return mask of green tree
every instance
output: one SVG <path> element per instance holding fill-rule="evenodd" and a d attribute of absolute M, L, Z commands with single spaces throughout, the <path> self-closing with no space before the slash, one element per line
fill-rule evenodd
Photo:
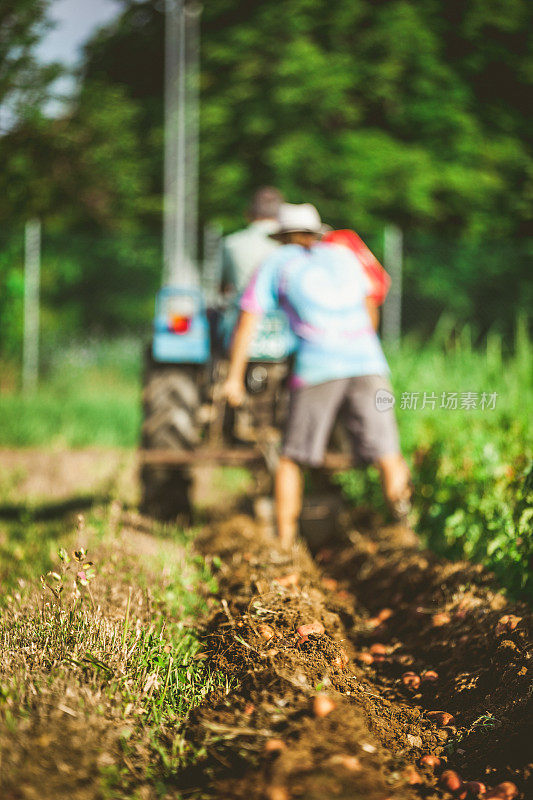
<path fill-rule="evenodd" d="M 458 28 L 449 12 L 466 4 L 433 0 L 385 2 L 332 0 L 326 12 L 320 3 L 309 0 L 291 0 L 282 11 L 273 3 L 210 3 L 204 13 L 204 169 L 216 164 L 206 203 L 210 213 L 221 206 L 229 184 L 231 196 L 241 199 L 243 183 L 248 190 L 259 180 L 279 183 L 294 197 L 307 197 L 319 203 L 333 223 L 366 226 L 392 219 L 406 227 L 449 229 L 474 235 L 491 231 L 506 235 L 520 228 L 530 214 L 532 158 L 523 129 L 516 125 L 512 135 L 496 111 L 504 98 L 512 105 L 524 93 L 531 76 L 526 69 L 531 48 L 531 6 L 524 0 L 516 0 L 516 26 L 521 25 L 521 55 L 513 55 L 514 92 L 490 81 L 487 73 L 492 47 L 474 68 L 466 57 L 456 62 L 453 53 L 458 35 L 466 51 L 476 46 L 479 28 L 465 17 Z M 516 45 L 510 36 L 499 47 L 500 60 Z M 522 98 L 511 112 L 514 120 L 524 118 Z M 502 5 L 498 20 L 502 26 L 506 11 Z M 478 86 L 484 87 L 484 97 L 477 97 Z"/>
<path fill-rule="evenodd" d="M 51 0 L 0 0 L 0 112 L 2 116 L 1 126 L 3 130 L 16 124 L 21 117 L 26 117 L 36 112 L 48 98 L 51 84 L 62 73 L 62 68 L 57 64 L 43 66 L 36 61 L 34 52 L 36 46 L 50 25 L 47 15 Z"/>
<path fill-rule="evenodd" d="M 42 66 L 37 63 L 34 54 L 35 47 L 49 25 L 47 18 L 48 0 L 0 0 L 0 162 L 2 166 L 0 184 L 9 169 L 26 158 L 25 147 L 21 142 L 13 149 L 5 145 L 18 128 L 26 126 L 39 117 L 41 108 L 49 96 L 51 85 L 61 72 L 59 65 Z M 0 255 L 0 311 L 1 327 L 0 352 L 11 355 L 16 354 L 21 335 L 21 313 L 22 279 L 20 270 L 21 248 L 22 239 L 11 235 L 16 222 L 16 210 L 10 206 L 1 226 Z"/>
<path fill-rule="evenodd" d="M 277 3 L 245 0 L 214 0 L 205 5 L 202 18 L 201 207 L 204 218 L 218 217 L 227 228 L 239 225 L 249 192 L 260 183 L 277 183 L 292 199 L 307 198 L 317 203 L 331 222 L 370 230 L 391 219 L 410 229 L 447 231 L 477 237 L 488 234 L 503 236 L 524 233 L 531 213 L 533 160 L 528 135 L 531 101 L 533 7 L 527 0 L 513 0 L 509 3 L 454 0 L 334 0 L 326 7 L 318 0 L 287 0 L 282 10 Z M 140 108 L 141 155 L 149 165 L 152 191 L 161 192 L 163 37 L 164 22 L 161 3 L 124 0 L 119 22 L 102 30 L 87 44 L 83 80 L 118 83 Z"/>

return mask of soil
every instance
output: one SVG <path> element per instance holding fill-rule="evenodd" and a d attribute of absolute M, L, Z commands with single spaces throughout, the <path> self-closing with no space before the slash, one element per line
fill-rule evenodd
<path fill-rule="evenodd" d="M 136 459 L 131 450 L 122 450 L 115 448 L 87 448 L 76 450 L 8 449 L 0 447 L 0 506 L 4 512 L 7 499 L 14 508 L 16 504 L 32 507 L 53 502 L 61 503 L 75 499 L 91 499 L 95 502 L 105 501 L 111 494 L 118 495 L 126 502 L 136 499 L 135 486 Z"/>
<path fill-rule="evenodd" d="M 477 565 L 445 561 L 422 549 L 413 531 L 400 525 L 385 525 L 372 514 L 343 511 L 335 522 L 343 532 L 312 556 L 302 542 L 288 555 L 281 551 L 268 527 L 243 514 L 214 522 L 200 535 L 196 546 L 219 565 L 220 602 L 206 625 L 203 658 L 239 683 L 229 694 L 212 697 L 191 717 L 190 739 L 206 751 L 206 758 L 182 778 L 182 787 L 190 792 L 201 788 L 203 797 L 285 800 L 292 798 L 366 798 L 370 799 L 476 797 L 476 793 L 448 793 L 438 782 L 443 769 L 454 769 L 464 781 L 481 781 L 487 788 L 486 798 L 503 780 L 515 783 L 521 798 L 533 798 L 532 617 L 527 607 L 508 602 L 485 571 Z M 297 627 L 318 620 L 325 631 L 301 639 Z M 316 697 L 323 695 L 334 702 L 327 716 L 316 716 Z M 437 770 L 419 764 L 421 756 L 432 754 L 442 760 Z M 431 712 L 445 712 L 452 717 L 431 716 Z M 521 618 L 505 622 L 508 614 Z"/>
<path fill-rule="evenodd" d="M 403 800 L 477 797 L 465 789 L 452 795 L 439 782 L 443 769 L 453 769 L 466 781 L 480 781 L 488 787 L 484 798 L 507 796 L 490 792 L 504 780 L 515 783 L 521 800 L 533 800 L 532 615 L 527 606 L 509 602 L 485 570 L 470 563 L 445 561 L 424 550 L 413 532 L 402 525 L 388 525 L 370 512 L 346 510 L 334 495 L 323 502 L 315 496 L 303 517 L 310 546 L 302 541 L 288 554 L 281 550 L 271 531 L 269 502 L 255 502 L 256 513 L 238 513 L 228 497 L 214 498 L 195 544 L 217 573 L 219 593 L 210 599 L 211 614 L 205 623 L 203 651 L 197 656 L 226 676 L 226 689 L 211 695 L 191 715 L 188 736 L 199 752 L 195 764 L 176 777 L 183 798 L 267 800 Z M 103 722 L 87 700 L 88 717 L 77 719 L 61 707 L 69 707 L 67 685 L 49 701 L 57 726 L 47 717 L 36 727 L 21 728 L 3 741 L 4 758 L 26 770 L 26 783 L 7 797 L 40 797 L 37 777 L 47 775 L 48 787 L 58 798 L 68 796 L 87 800 L 101 796 L 88 776 L 119 762 L 119 718 Z M 87 456 L 52 455 L 37 465 L 29 453 L 9 456 L 9 469 L 21 468 L 9 482 L 10 499 L 32 495 L 60 499 L 80 493 L 95 463 L 103 464 L 92 492 L 115 480 L 121 457 Z M 134 515 L 117 513 L 116 525 L 123 528 L 121 551 L 132 565 L 152 551 L 152 539 Z M 124 613 L 126 583 L 108 603 L 119 619 Z M 419 764 L 422 756 L 435 755 L 442 762 L 435 770 Z M 156 797 L 139 775 L 139 797 Z M 324 519 L 333 517 L 335 536 L 324 535 Z M 130 461 L 123 481 L 131 492 L 134 484 Z M 300 636 L 298 627 L 319 622 L 314 631 Z M 62 491 L 52 495 L 46 487 L 61 485 Z M 35 781 L 26 766 L 33 759 Z M 169 540 L 167 557 L 176 558 Z"/>

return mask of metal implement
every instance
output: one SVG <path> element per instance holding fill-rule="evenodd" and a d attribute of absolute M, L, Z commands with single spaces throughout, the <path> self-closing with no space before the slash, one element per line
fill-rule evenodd
<path fill-rule="evenodd" d="M 152 450 L 153 449 L 139 451 L 139 457 L 142 464 L 161 465 L 187 466 L 211 464 L 228 465 L 239 465 L 265 463 L 265 452 L 260 446 L 248 447 L 223 447 L 201 446 L 192 451 L 179 451 L 170 449 Z M 336 471 L 348 469 L 354 464 L 349 454 L 331 452 L 326 454 L 321 470 Z"/>

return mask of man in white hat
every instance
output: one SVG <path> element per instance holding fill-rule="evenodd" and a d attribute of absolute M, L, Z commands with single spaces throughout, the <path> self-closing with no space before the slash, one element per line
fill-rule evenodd
<path fill-rule="evenodd" d="M 236 406 L 243 402 L 245 393 L 244 380 L 249 348 L 260 315 L 281 308 L 286 312 L 298 342 L 291 384 L 291 402 L 275 484 L 278 534 L 284 547 L 293 543 L 298 527 L 302 498 L 301 466 L 320 467 L 336 417 L 343 411 L 345 424 L 351 439 L 355 463 L 374 463 L 380 471 L 385 496 L 395 516 L 402 516 L 409 506 L 410 490 L 409 470 L 401 454 L 393 405 L 377 402 L 384 394 L 392 398 L 388 366 L 372 323 L 367 299 L 371 286 L 358 259 L 347 247 L 319 242 L 322 225 L 318 210 L 312 204 L 284 204 L 280 205 L 277 229 L 270 234 L 283 244 L 261 264 L 241 297 L 241 313 L 235 333 L 225 394 L 230 404 Z"/>

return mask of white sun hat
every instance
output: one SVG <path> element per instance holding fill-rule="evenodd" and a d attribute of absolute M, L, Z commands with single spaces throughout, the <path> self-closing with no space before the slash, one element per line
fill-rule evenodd
<path fill-rule="evenodd" d="M 310 203 L 300 204 L 282 203 L 279 209 L 277 220 L 278 224 L 278 228 L 269 235 L 273 238 L 277 238 L 287 233 L 303 232 L 305 233 L 320 234 L 322 231 L 322 222 L 318 210 Z"/>

